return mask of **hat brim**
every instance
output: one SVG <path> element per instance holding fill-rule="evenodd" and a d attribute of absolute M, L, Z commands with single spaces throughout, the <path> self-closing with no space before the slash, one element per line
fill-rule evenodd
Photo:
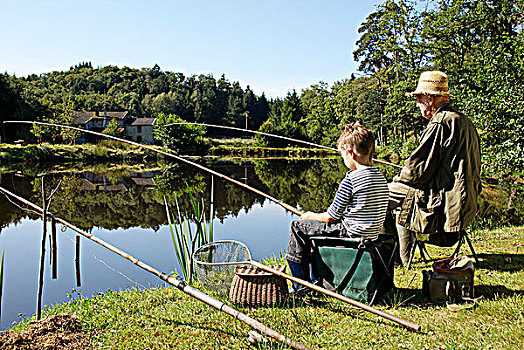
<path fill-rule="evenodd" d="M 448 92 L 442 92 L 428 91 L 420 90 L 416 90 L 413 92 L 409 92 L 405 94 L 407 97 L 411 97 L 419 95 L 423 95 L 442 96 L 447 97 L 456 98 L 455 96 Z"/>

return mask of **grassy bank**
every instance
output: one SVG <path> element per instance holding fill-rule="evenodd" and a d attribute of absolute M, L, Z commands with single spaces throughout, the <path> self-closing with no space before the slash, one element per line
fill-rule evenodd
<path fill-rule="evenodd" d="M 49 144 L 20 146 L 5 144 L 0 144 L 0 165 L 10 165 L 23 163 L 70 162 L 77 162 L 90 163 L 119 161 L 140 162 L 147 158 L 152 159 L 158 157 L 158 154 L 135 147 L 112 141 L 104 141 L 97 144 L 69 145 L 53 145 Z"/>
<path fill-rule="evenodd" d="M 407 272 L 400 268 L 395 271 L 396 291 L 390 292 L 376 307 L 389 313 L 421 325 L 423 332 L 417 333 L 407 330 L 387 320 L 331 299 L 316 296 L 312 305 L 301 300 L 290 300 L 283 305 L 272 308 L 240 309 L 244 312 L 272 328 L 315 349 L 485 349 L 524 349 L 524 227 L 486 231 L 477 231 L 470 234 L 482 264 L 475 272 L 475 294 L 482 297 L 473 308 L 454 311 L 444 305 L 430 305 L 421 293 L 422 271 L 431 265 L 416 257 L 413 269 Z M 57 306 L 47 311 L 45 315 L 69 314 L 77 318 L 85 342 L 95 349 L 244 349 L 250 347 L 246 339 L 249 327 L 172 288 L 110 292 L 87 298 L 82 297 L 69 303 Z M 431 257 L 447 256 L 453 250 L 430 247 Z M 16 325 L 11 331 L 19 333 L 27 330 L 30 323 Z M 272 342 L 258 348 L 288 348 L 279 343 Z M 227 296 L 213 295 L 227 301 Z M 1 339 L 10 338 L 5 332 Z M 15 349 L 4 343 L 4 348 Z"/>
<path fill-rule="evenodd" d="M 148 160 L 163 158 L 163 155 L 133 146 L 113 141 L 104 141 L 97 144 L 69 145 L 54 145 L 48 144 L 23 146 L 6 144 L 0 144 L 0 166 L 4 167 L 28 163 L 82 163 L 89 164 L 101 162 L 141 162 Z M 274 148 L 256 147 L 249 143 L 244 144 L 231 142 L 222 144 L 218 143 L 208 151 L 208 156 L 254 158 L 284 157 L 289 158 L 318 158 L 336 154 L 328 150 L 307 148 Z"/>

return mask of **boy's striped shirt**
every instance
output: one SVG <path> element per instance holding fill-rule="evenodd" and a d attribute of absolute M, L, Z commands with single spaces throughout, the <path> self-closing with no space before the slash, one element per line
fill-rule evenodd
<path fill-rule="evenodd" d="M 335 220 L 341 219 L 347 231 L 348 236 L 364 236 L 373 239 L 377 237 L 385 219 L 388 206 L 388 199 L 389 195 L 387 182 L 383 174 L 375 166 L 369 166 L 353 171 L 349 171 L 340 184 L 334 200 L 326 212 Z"/>

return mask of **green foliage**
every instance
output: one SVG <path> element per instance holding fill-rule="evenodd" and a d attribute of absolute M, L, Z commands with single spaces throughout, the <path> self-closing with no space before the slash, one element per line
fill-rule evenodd
<path fill-rule="evenodd" d="M 102 133 L 108 135 L 121 138 L 125 135 L 123 128 L 119 126 L 115 118 L 113 118 L 109 124 L 106 127 Z"/>
<path fill-rule="evenodd" d="M 304 108 L 296 91 L 294 89 L 293 92 L 289 92 L 284 100 L 276 102 L 270 112 L 269 119 L 264 122 L 259 129 L 259 131 L 270 134 L 274 134 L 291 138 L 307 141 L 304 133 L 305 113 Z M 257 134 L 256 138 L 258 143 L 265 146 L 278 147 L 287 146 L 294 143 L 289 141 Z"/>
<path fill-rule="evenodd" d="M 265 265 L 286 265 L 287 261 L 285 257 L 286 253 L 283 249 L 276 254 L 272 253 L 271 253 L 269 257 L 266 257 L 262 259 L 262 263 Z"/>
<path fill-rule="evenodd" d="M 168 125 L 174 123 L 181 123 L 185 122 L 183 119 L 175 115 L 166 115 L 161 113 L 157 116 L 157 120 L 154 129 L 155 140 L 156 139 L 162 142 L 163 146 L 178 153 L 195 154 L 204 154 L 211 147 L 204 137 L 205 131 L 205 127 L 198 125 L 191 125 L 187 124 L 177 125 Z"/>
<path fill-rule="evenodd" d="M 40 75 L 31 75 L 26 78 L 18 78 L 0 74 L 0 120 L 56 120 L 57 106 L 70 99 L 76 109 L 90 111 L 100 109 L 118 111 L 127 110 L 133 117 L 154 117 L 160 113 L 178 115 L 185 120 L 244 127 L 245 123 L 245 112 L 249 114 L 249 127 L 257 129 L 267 117 L 269 110 L 269 102 L 264 95 L 258 96 L 248 87 L 244 90 L 237 81 L 232 83 L 223 76 L 217 81 L 211 74 L 186 77 L 183 73 L 163 72 L 157 64 L 153 68 L 133 69 L 126 67 L 107 66 L 93 69 L 91 62 L 82 62 L 65 72 L 53 72 Z"/>
<path fill-rule="evenodd" d="M 524 69 L 524 34 L 521 29 L 524 22 L 523 7 L 524 1 L 509 2 L 497 1 L 479 4 L 475 3 L 476 20 L 479 17 L 485 21 L 486 29 L 482 36 L 477 49 L 468 62 L 468 76 L 472 81 L 461 83 L 461 101 L 468 112 L 472 115 L 481 132 L 483 162 L 487 171 L 494 173 L 522 173 L 524 169 L 524 83 L 522 76 Z"/>
<path fill-rule="evenodd" d="M 37 124 L 33 124 L 30 132 L 36 137 L 38 142 L 47 141 L 54 143 L 64 143 L 62 142 L 74 143 L 77 138 L 81 135 L 81 131 L 73 129 Z M 74 120 L 74 104 L 72 99 L 69 97 L 64 102 L 56 103 L 50 107 L 51 113 L 51 117 L 43 117 L 44 122 L 69 126 L 75 126 L 73 122 Z"/>

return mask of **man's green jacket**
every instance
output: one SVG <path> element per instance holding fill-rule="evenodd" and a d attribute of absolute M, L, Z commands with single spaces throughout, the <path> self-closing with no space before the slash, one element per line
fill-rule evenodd
<path fill-rule="evenodd" d="M 478 133 L 469 118 L 454 110 L 450 104 L 445 104 L 438 109 L 429 122 L 421 137 L 421 141 L 418 147 L 406 161 L 400 174 L 393 179 L 412 188 L 408 193 L 402 205 L 398 219 L 398 223 L 415 232 L 426 234 L 448 232 L 457 232 L 467 227 L 474 217 L 477 211 L 477 197 L 481 191 L 480 168 L 481 170 L 480 143 Z"/>

